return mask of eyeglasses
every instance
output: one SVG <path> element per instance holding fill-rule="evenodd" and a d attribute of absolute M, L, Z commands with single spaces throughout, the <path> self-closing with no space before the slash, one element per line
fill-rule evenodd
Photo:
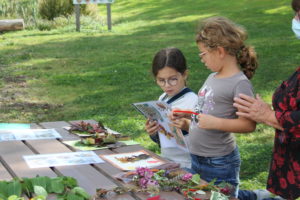
<path fill-rule="evenodd" d="M 207 52 L 208 51 L 204 52 L 198 54 L 201 59 Z"/>
<path fill-rule="evenodd" d="M 177 85 L 178 81 L 178 78 L 177 77 L 173 77 L 171 78 L 166 80 L 164 79 L 156 79 L 156 83 L 160 86 L 162 87 L 166 86 L 166 82 L 167 83 L 171 86 L 173 86 Z"/>

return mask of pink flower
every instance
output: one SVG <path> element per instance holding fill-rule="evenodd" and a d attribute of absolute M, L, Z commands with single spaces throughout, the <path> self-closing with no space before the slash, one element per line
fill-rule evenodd
<path fill-rule="evenodd" d="M 139 177 L 144 177 L 148 179 L 152 178 L 153 174 L 153 172 L 148 168 L 142 167 L 140 167 L 136 169 L 136 173 L 137 173 Z"/>
<path fill-rule="evenodd" d="M 190 173 L 186 173 L 182 178 L 183 181 L 189 181 L 192 177 L 193 175 Z"/>
<path fill-rule="evenodd" d="M 153 186 L 158 185 L 158 182 L 155 180 L 148 180 L 147 184 L 147 188 L 149 186 Z"/>
<path fill-rule="evenodd" d="M 141 178 L 139 181 L 139 186 L 143 188 L 147 188 L 148 180 L 144 178 Z"/>

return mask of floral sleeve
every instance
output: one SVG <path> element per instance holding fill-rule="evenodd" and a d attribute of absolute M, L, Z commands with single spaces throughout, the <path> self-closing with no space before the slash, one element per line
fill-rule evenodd
<path fill-rule="evenodd" d="M 292 136 L 293 137 L 300 138 L 300 66 L 296 71 L 288 80 L 284 81 L 274 94 L 273 99 L 273 106 L 275 111 L 275 115 L 280 125 L 284 128 L 284 132 Z"/>
<path fill-rule="evenodd" d="M 280 112 L 275 112 L 275 115 L 280 125 L 284 128 L 284 132 L 287 132 L 294 135 L 295 137 L 300 138 L 300 110 L 296 111 L 292 111 Z"/>

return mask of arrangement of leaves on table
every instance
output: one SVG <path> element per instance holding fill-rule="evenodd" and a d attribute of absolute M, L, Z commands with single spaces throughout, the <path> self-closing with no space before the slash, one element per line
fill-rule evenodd
<path fill-rule="evenodd" d="M 168 163 L 152 169 L 143 167 L 137 168 L 136 170 L 125 173 L 119 174 L 116 178 L 124 182 L 125 186 L 121 187 L 117 187 L 111 190 L 107 190 L 101 188 L 97 190 L 97 194 L 95 198 L 96 199 L 106 198 L 108 196 L 119 195 L 128 192 L 143 192 L 147 193 L 151 196 L 155 196 L 164 191 L 176 191 L 184 195 L 187 200 L 207 199 L 216 200 L 228 200 L 228 196 L 233 192 L 233 188 L 230 184 L 224 183 L 215 186 L 214 181 L 209 183 L 205 183 L 200 179 L 200 175 L 198 174 L 193 175 L 179 168 L 178 165 Z"/>
<path fill-rule="evenodd" d="M 96 124 L 92 124 L 87 122 L 82 121 L 71 124 L 70 130 L 72 134 L 73 133 L 79 136 L 81 139 L 79 142 L 79 144 L 75 144 L 75 146 L 77 145 L 96 146 L 100 147 L 102 146 L 106 146 L 112 144 L 116 144 L 119 142 L 117 141 L 127 140 L 130 138 L 129 137 L 119 134 L 109 133 L 102 123 L 100 121 Z"/>
<path fill-rule="evenodd" d="M 10 181 L 0 181 L 0 200 L 25 200 L 25 196 L 32 200 L 46 200 L 48 195 L 49 194 L 56 195 L 56 200 L 86 200 L 91 199 L 90 195 L 82 188 L 78 187 L 76 179 L 70 177 L 64 176 L 52 178 L 43 176 L 39 176 L 34 178 L 30 178 L 14 179 Z"/>

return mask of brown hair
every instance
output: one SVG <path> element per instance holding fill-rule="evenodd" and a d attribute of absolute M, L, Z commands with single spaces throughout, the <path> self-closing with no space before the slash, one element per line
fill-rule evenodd
<path fill-rule="evenodd" d="M 291 5 L 292 7 L 295 12 L 299 12 L 300 10 L 300 0 L 292 0 Z"/>
<path fill-rule="evenodd" d="M 244 28 L 234 23 L 228 19 L 223 17 L 211 17 L 202 21 L 199 28 L 198 32 L 196 36 L 196 42 L 204 44 L 208 49 L 213 50 L 219 47 L 223 47 L 229 55 L 235 56 L 242 70 L 249 80 L 252 78 L 258 65 L 256 53 L 253 47 L 244 45 L 244 42 L 247 38 L 247 34 Z"/>
<path fill-rule="evenodd" d="M 168 47 L 170 48 L 165 48 L 156 53 L 153 59 L 152 64 L 152 72 L 155 77 L 157 76 L 159 70 L 163 69 L 165 67 L 169 67 L 174 69 L 178 72 L 182 74 L 187 70 L 187 67 L 186 60 L 182 52 L 177 48 L 173 47 Z"/>

